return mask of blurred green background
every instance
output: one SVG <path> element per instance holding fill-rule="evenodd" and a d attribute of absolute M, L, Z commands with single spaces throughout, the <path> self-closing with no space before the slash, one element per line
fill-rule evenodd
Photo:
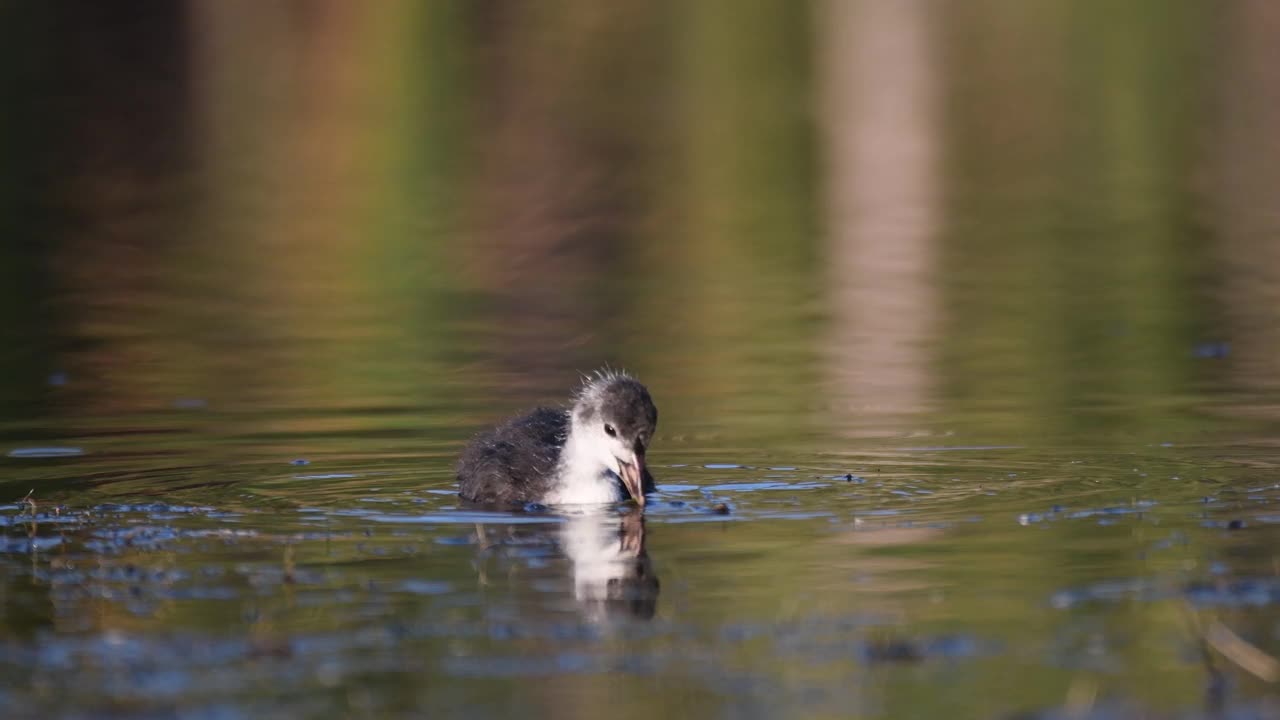
<path fill-rule="evenodd" d="M 0 289 L 0 407 L 11 422 L 67 408 L 115 413 L 165 406 L 175 397 L 321 407 L 350 403 L 419 402 L 516 383 L 541 396 L 606 361 L 661 380 L 673 416 L 710 412 L 872 432 L 923 412 L 985 416 L 1003 432 L 1070 430 L 1077 422 L 1161 420 L 1214 392 L 1251 394 L 1275 387 L 1280 90 L 1273 34 L 1280 14 L 1270 2 L 843 2 L 342 2 L 0 3 Z M 52 390 L 44 380 L 57 372 L 80 382 Z"/>

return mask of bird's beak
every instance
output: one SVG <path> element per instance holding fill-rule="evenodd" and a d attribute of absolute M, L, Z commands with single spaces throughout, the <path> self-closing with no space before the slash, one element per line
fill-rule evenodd
<path fill-rule="evenodd" d="M 643 454 L 636 454 L 632 463 L 620 461 L 621 475 L 626 490 L 640 507 L 645 506 L 645 498 L 643 490 L 643 479 L 645 466 Z"/>

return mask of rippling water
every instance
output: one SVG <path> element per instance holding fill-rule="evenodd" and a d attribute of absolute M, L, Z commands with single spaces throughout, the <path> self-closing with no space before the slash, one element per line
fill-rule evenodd
<path fill-rule="evenodd" d="M 129 8 L 86 3 L 0 5 L 0 552 L 0 709 L 14 718 L 629 717 L 1273 718 L 1280 675 L 1280 365 L 1276 365 L 1280 156 L 1274 9 L 1266 2 L 1105 5 L 840 1 L 695 4 L 312 2 L 284 6 L 191 0 Z M 451 465 L 468 436 L 525 406 L 564 401 L 584 371 L 609 364 L 634 370 L 651 388 L 662 418 L 648 459 L 660 490 L 642 515 L 629 507 L 501 513 L 460 506 Z"/>
<path fill-rule="evenodd" d="M 876 441 L 835 452 L 740 449 L 733 458 L 671 441 L 654 448 L 660 492 L 645 513 L 488 513 L 459 507 L 446 459 L 421 451 L 338 457 L 288 458 L 90 474 L 94 456 L 13 458 L 6 475 L 75 478 L 50 501 L 1 506 L 6 634 L 0 650 L 8 706 L 69 714 L 324 715 L 341 712 L 490 714 L 583 712 L 879 715 L 952 713 L 976 717 L 1069 706 L 1096 695 L 1104 716 L 1126 716 L 1137 708 L 1173 711 L 1214 706 L 1225 681 L 1230 707 L 1245 717 L 1274 713 L 1266 687 L 1219 659 L 1206 667 L 1194 618 L 1218 618 L 1239 632 L 1272 643 L 1280 594 L 1273 549 L 1280 534 L 1279 489 L 1265 447 L 1220 443 L 1104 442 L 1025 446 L 968 446 L 953 436 Z"/>

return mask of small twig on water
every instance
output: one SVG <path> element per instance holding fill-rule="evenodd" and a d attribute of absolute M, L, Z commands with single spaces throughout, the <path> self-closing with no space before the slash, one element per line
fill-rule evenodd
<path fill-rule="evenodd" d="M 1206 642 L 1226 658 L 1249 673 L 1266 682 L 1273 683 L 1280 679 L 1280 662 L 1276 659 L 1241 637 L 1220 621 L 1213 619 L 1204 634 Z"/>

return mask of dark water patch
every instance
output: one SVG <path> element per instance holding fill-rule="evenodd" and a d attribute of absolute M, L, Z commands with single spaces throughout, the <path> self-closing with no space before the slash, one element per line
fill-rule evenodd
<path fill-rule="evenodd" d="M 889 637 L 866 640 L 857 646 L 858 657 L 866 664 L 895 663 L 919 663 L 940 660 L 956 660 L 977 657 L 982 651 L 982 643 L 971 637 L 959 635 L 951 635 L 928 638 L 901 638 Z"/>

